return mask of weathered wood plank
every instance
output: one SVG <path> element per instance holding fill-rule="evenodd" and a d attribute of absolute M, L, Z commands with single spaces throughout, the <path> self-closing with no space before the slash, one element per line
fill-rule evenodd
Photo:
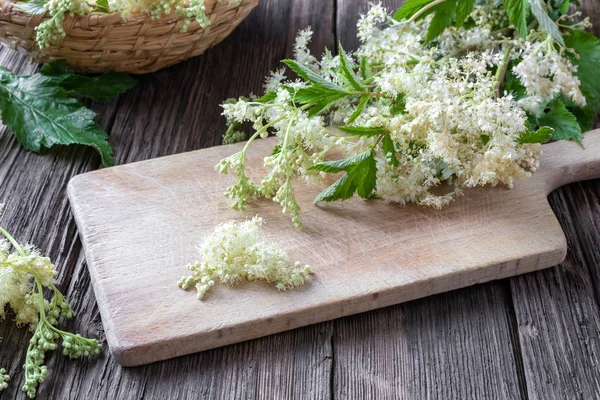
<path fill-rule="evenodd" d="M 590 223 L 600 216 L 600 203 L 593 204 L 579 200 L 593 194 L 582 190 L 583 186 L 598 185 L 598 180 L 590 184 L 569 186 L 554 193 L 550 196 L 553 207 L 559 217 L 568 239 L 569 253 L 565 263 L 552 269 L 511 279 L 511 287 L 528 390 L 530 399 L 562 399 L 567 398 L 588 399 L 600 397 L 600 370 L 598 366 L 600 358 L 600 318 L 597 299 L 589 271 L 598 269 L 598 244 L 600 237 L 599 225 Z"/>
<path fill-rule="evenodd" d="M 530 399 L 557 399 L 572 398 L 581 399 L 600 398 L 600 318 L 599 313 L 600 255 L 598 243 L 600 243 L 600 180 L 596 180 L 567 186 L 558 190 L 550 196 L 551 204 L 561 222 L 568 240 L 569 253 L 565 262 L 554 269 L 511 279 L 511 288 L 528 392 Z M 600 36 L 600 4 L 595 0 L 581 0 L 581 11 L 595 23 L 594 33 Z"/>
<path fill-rule="evenodd" d="M 318 24 L 324 14 L 322 8 L 296 0 L 287 9 L 287 1 L 264 1 L 249 21 L 262 24 L 256 27 L 245 26 L 244 35 L 237 34 L 215 50 L 222 59 L 212 61 L 213 69 L 201 68 L 193 61 L 172 69 L 173 74 L 165 72 L 142 77 L 143 94 L 131 92 L 119 117 L 118 129 L 112 129 L 111 140 L 118 154 L 118 163 L 218 144 L 223 124 L 216 104 L 224 84 L 230 88 L 224 97 L 247 94 L 248 89 L 259 92 L 261 79 L 267 69 L 274 68 L 283 54 L 289 55 L 294 32 L 310 22 L 319 34 L 333 35 Z M 251 397 L 260 390 L 264 399 L 275 393 L 268 385 L 285 385 L 287 381 L 278 375 L 295 375 L 295 384 L 289 393 L 309 398 L 327 398 L 327 388 L 320 383 L 329 375 L 332 355 L 329 341 L 333 327 L 328 323 L 291 332 L 252 342 L 191 356 L 137 369 L 125 369 L 115 366 L 108 357 L 93 363 L 68 361 L 54 354 L 49 359 L 51 374 L 39 398 L 170 398 L 186 398 Z M 0 128 L 0 202 L 8 202 L 7 213 L 0 221 L 20 237 L 32 241 L 50 254 L 59 266 L 61 289 L 67 290 L 78 314 L 77 329 L 89 335 L 101 334 L 101 327 L 84 262 L 64 194 L 64 185 L 70 176 L 99 166 L 97 156 L 91 151 L 74 148 L 57 149 L 38 156 L 21 151 L 5 128 Z M 455 315 L 470 301 L 479 302 L 487 298 L 485 307 L 474 304 L 475 309 L 502 314 L 504 320 L 512 318 L 503 308 L 507 300 L 502 285 L 491 284 L 448 294 L 435 298 L 399 306 L 416 332 L 425 331 L 424 324 L 435 324 L 438 319 L 415 322 L 420 314 L 440 316 L 442 322 L 445 314 L 420 305 L 409 313 L 405 307 L 428 302 L 438 302 L 430 307 L 446 306 L 447 313 Z M 552 347 L 543 360 L 528 367 L 530 397 L 540 397 L 549 392 L 539 388 L 554 372 L 535 377 L 539 371 L 568 357 L 583 358 L 586 366 L 593 362 L 589 338 L 596 322 L 579 330 L 571 330 L 572 326 L 560 328 L 569 332 L 569 337 L 551 338 Z M 598 267 L 597 232 L 584 227 L 594 226 L 600 214 L 596 207 L 592 213 L 577 211 L 572 216 L 585 261 L 598 299 Z M 28 334 L 5 322 L 0 324 L 0 365 L 9 367 L 15 377 L 21 377 L 21 365 Z M 356 4 L 366 11 L 366 1 L 339 0 L 337 8 L 337 33 L 354 29 L 357 17 L 343 7 Z M 555 329 L 572 311 L 565 307 L 549 311 L 538 304 L 526 310 L 537 318 L 546 318 L 543 313 L 552 311 L 547 329 Z M 0 49 L 0 64 L 25 72 L 34 70 L 22 57 L 13 52 Z M 416 356 L 429 360 L 414 376 L 429 375 L 439 359 L 450 351 L 439 345 L 437 354 L 428 352 Z M 584 189 L 573 196 L 575 205 L 580 201 L 597 205 L 597 183 L 581 184 Z M 600 4 L 595 0 L 582 0 L 584 11 L 594 16 L 596 34 L 600 34 Z M 100 109 L 100 124 L 110 129 L 116 104 L 110 104 Z M 385 356 L 387 347 L 370 343 L 380 332 L 368 327 L 363 329 L 365 346 L 379 349 Z M 581 369 L 560 369 L 560 379 L 568 380 L 573 373 L 578 385 L 585 383 Z M 451 369 L 452 384 L 465 387 L 469 378 L 459 369 Z M 265 7 L 284 7 L 288 14 L 284 23 L 279 23 L 274 14 L 263 11 Z M 451 342 L 453 332 L 464 336 L 476 329 L 458 325 L 461 329 L 447 330 L 443 344 Z M 146 95 L 159 105 L 151 108 L 153 115 L 146 119 L 147 108 L 132 103 L 145 100 Z M 23 398 L 19 391 L 20 382 L 15 381 L 8 392 L 3 392 L 2 398 Z M 275 338 L 284 342 L 285 363 L 276 356 L 278 343 L 264 341 Z M 380 313 L 387 317 L 387 309 L 365 315 L 372 325 L 386 322 L 368 316 Z M 190 79 L 213 79 L 215 84 L 200 87 Z M 260 52 L 252 64 L 238 54 Z M 172 90 L 176 76 L 190 85 Z M 480 339 L 475 346 L 495 346 L 491 335 L 488 343 Z M 174 113 L 171 103 L 186 98 L 178 105 L 184 109 Z M 247 62 L 241 67 L 230 66 L 240 57 Z M 548 301 L 557 293 L 554 288 L 546 288 Z M 314 41 L 313 49 L 320 54 L 323 42 Z M 357 47 L 348 38 L 342 38 L 346 48 Z M 198 105 L 214 108 L 210 111 L 198 112 Z M 524 346 L 509 351 L 515 354 L 529 349 Z M 488 299 L 489 293 L 499 293 L 500 299 Z M 163 104 L 171 108 L 162 119 Z M 386 333 L 392 337 L 398 331 L 388 328 Z M 275 374 L 269 366 L 267 362 L 276 362 Z M 482 360 L 493 356 L 493 351 L 477 359 Z M 361 385 L 367 388 L 371 384 L 366 377 Z M 393 326 L 401 326 L 401 320 L 388 322 Z M 428 335 L 433 338 L 438 331 L 430 330 Z M 251 390 L 244 391 L 243 385 L 249 383 Z M 568 192 L 579 186 L 573 185 L 563 191 Z M 562 348 L 570 349 L 568 353 L 555 351 Z M 386 0 L 385 5 L 396 4 L 394 0 Z M 269 39 L 268 46 L 263 46 L 261 41 Z M 513 379 L 504 387 L 513 387 Z M 305 16 L 314 9 L 316 15 Z M 556 303 L 564 305 L 565 297 Z M 304 371 L 315 366 L 317 371 Z M 229 75 L 233 69 L 238 75 Z"/>
<path fill-rule="evenodd" d="M 495 282 L 452 292 L 372 312 L 336 320 L 334 342 L 334 398 L 345 399 L 371 398 L 375 399 L 494 399 L 523 399 L 517 371 L 518 355 L 515 347 L 512 317 L 510 311 L 510 296 L 503 282 Z"/>
<path fill-rule="evenodd" d="M 66 183 L 73 176 L 97 167 L 99 163 L 99 157 L 92 151 L 86 151 L 79 147 L 63 147 L 38 155 L 24 151 L 16 141 L 13 134 L 0 125 L 0 203 L 6 203 L 6 210 L 0 221 L 1 225 L 6 227 L 20 240 L 34 243 L 46 253 L 52 255 L 59 268 L 58 286 L 64 290 L 75 267 L 80 248 L 74 239 L 77 234 L 66 197 Z M 8 369 L 14 378 L 8 391 L 3 394 L 3 398 L 16 397 L 22 382 L 22 365 L 30 335 L 25 329 L 15 329 L 12 321 L 0 322 L 0 337 L 4 338 L 0 346 L 0 365 Z M 32 73 L 38 66 L 28 63 L 26 58 L 13 51 L 2 48 L 0 52 L 0 65 L 7 67 L 17 73 L 24 74 Z M 97 122 L 109 129 L 116 109 L 116 101 L 96 108 L 101 114 Z"/>
<path fill-rule="evenodd" d="M 334 397 L 343 399 L 362 398 L 456 398 L 524 398 L 525 384 L 521 371 L 518 343 L 514 335 L 514 325 L 506 283 L 492 283 L 449 293 L 377 311 L 335 321 L 334 352 Z M 368 9 L 368 3 L 349 0 L 338 0 L 337 27 L 338 38 L 346 48 L 355 49 L 360 44 L 356 37 L 356 22 L 359 14 L 364 14 Z M 403 0 L 387 0 L 382 3 L 391 12 L 402 4 Z"/>
<path fill-rule="evenodd" d="M 230 38 L 203 56 L 158 73 L 140 77 L 139 86 L 118 100 L 118 113 L 114 102 L 100 109 L 100 122 L 110 133 L 118 164 L 219 144 L 225 122 L 220 115 L 219 102 L 227 98 L 260 91 L 264 76 L 279 65 L 279 60 L 290 56 L 295 32 L 309 24 L 315 28 L 314 50 L 333 45 L 334 1 L 264 1 Z M 327 398 L 329 394 L 332 323 L 327 323 L 258 340 L 136 369 L 121 368 L 108 355 L 94 362 L 65 360 L 62 356 L 52 354 L 48 360 L 50 373 L 37 398 L 79 399 L 84 398 L 279 398 L 294 397 Z M 37 244 L 55 260 L 61 273 L 62 290 L 67 290 L 78 319 L 66 325 L 87 335 L 102 336 L 102 329 L 89 279 L 64 192 L 67 182 L 73 175 L 98 167 L 97 156 L 91 151 L 80 148 L 67 148 L 48 151 L 42 156 L 23 152 L 4 128 L 0 136 L 0 198 L 7 201 L 7 212 L 1 221 L 19 236 Z M 3 321 L 0 325 L 0 336 L 4 337 L 0 354 L 0 365 L 8 367 L 15 380 L 1 398 L 22 398 L 20 391 L 24 350 L 30 334 Z M 24 71 L 24 57 L 2 49 L 0 65 Z"/>

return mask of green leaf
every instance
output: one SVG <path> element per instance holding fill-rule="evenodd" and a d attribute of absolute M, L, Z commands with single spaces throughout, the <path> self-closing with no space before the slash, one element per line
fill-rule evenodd
<path fill-rule="evenodd" d="M 376 174 L 377 170 L 374 150 L 369 150 L 365 152 L 345 160 L 338 160 L 339 163 L 344 165 L 343 169 L 334 169 L 335 172 L 347 171 L 348 172 L 332 185 L 319 194 L 314 201 L 315 204 L 321 201 L 326 201 L 345 200 L 351 197 L 356 192 L 363 198 L 369 198 L 376 186 Z"/>
<path fill-rule="evenodd" d="M 524 38 L 528 35 L 527 28 L 527 12 L 529 8 L 529 2 L 526 0 L 503 0 L 504 6 L 508 16 L 511 24 L 514 25 L 521 37 Z"/>
<path fill-rule="evenodd" d="M 272 102 L 276 99 L 277 95 L 276 91 L 273 90 L 266 93 L 261 97 L 256 100 L 256 101 L 265 104 L 263 103 L 268 103 Z"/>
<path fill-rule="evenodd" d="M 372 69 L 371 68 L 368 60 L 365 56 L 361 58 L 360 68 L 361 76 L 365 82 L 369 82 L 373 77 Z"/>
<path fill-rule="evenodd" d="M 348 126 L 338 126 L 337 128 L 340 130 L 353 136 L 368 137 L 379 136 L 383 134 L 385 130 L 384 127 L 370 127 Z"/>
<path fill-rule="evenodd" d="M 109 9 L 109 5 L 108 0 L 96 0 L 96 4 L 101 7 Z"/>
<path fill-rule="evenodd" d="M 94 123 L 95 113 L 82 105 L 75 99 L 68 97 L 66 91 L 57 85 L 51 78 L 41 74 L 36 74 L 32 76 L 17 76 L 5 68 L 0 68 L 0 108 L 2 112 L 2 122 L 14 132 L 18 140 L 26 149 L 36 152 L 40 151 L 43 147 L 48 148 L 58 144 L 64 145 L 81 144 L 93 147 L 100 153 L 104 165 L 114 165 L 112 150 L 108 142 L 108 137 L 101 127 Z"/>
<path fill-rule="evenodd" d="M 573 140 L 581 144 L 582 131 L 575 116 L 568 110 L 562 101 L 558 100 L 555 100 L 548 105 L 548 112 L 543 115 L 539 120 L 539 125 L 543 127 L 548 127 L 554 129 L 552 136 L 552 140 Z"/>
<path fill-rule="evenodd" d="M 559 12 L 562 14 L 566 14 L 568 12 L 570 4 L 570 0 L 564 0 L 560 6 L 559 8 Z"/>
<path fill-rule="evenodd" d="M 534 14 L 540 25 L 540 27 L 550 34 L 555 40 L 563 46 L 565 46 L 564 40 L 555 21 L 549 16 L 544 7 L 545 7 L 543 0 L 529 0 L 532 12 Z"/>
<path fill-rule="evenodd" d="M 395 167 L 399 166 L 399 162 L 396 155 L 397 154 L 396 150 L 395 145 L 389 134 L 384 136 L 382 143 L 382 150 L 385 155 L 389 160 L 390 164 Z"/>
<path fill-rule="evenodd" d="M 314 85 L 307 88 L 300 89 L 295 93 L 294 98 L 295 101 L 303 104 L 315 104 L 309 111 L 309 116 L 315 116 L 322 112 L 337 101 L 347 96 L 349 93 L 335 91 L 331 91 L 319 85 Z"/>
<path fill-rule="evenodd" d="M 395 116 L 406 112 L 406 101 L 405 94 L 403 93 L 399 93 L 390 108 L 390 110 L 391 114 Z"/>
<path fill-rule="evenodd" d="M 587 103 L 583 109 L 573 108 L 573 113 L 577 116 L 583 130 L 586 131 L 591 128 L 597 113 L 600 108 L 600 80 L 598 77 L 598 67 L 600 64 L 600 40 L 590 33 L 575 31 L 565 37 L 565 44 L 567 48 L 572 48 L 579 56 L 578 58 L 570 54 L 570 52 L 565 52 L 573 64 L 577 66 L 577 76 L 581 83 L 580 87 Z"/>
<path fill-rule="evenodd" d="M 489 143 L 490 139 L 489 135 L 483 134 L 481 135 L 480 136 L 480 137 L 484 145 L 487 145 Z"/>
<path fill-rule="evenodd" d="M 126 74 L 112 71 L 95 77 L 90 77 L 77 74 L 67 69 L 66 62 L 61 60 L 44 65 L 39 72 L 55 81 L 70 94 L 80 97 L 87 98 L 100 102 L 104 102 L 117 97 L 136 85 L 137 81 Z"/>
<path fill-rule="evenodd" d="M 15 7 L 20 10 L 29 14 L 33 15 L 42 14 L 46 13 L 47 10 L 45 6 L 47 1 L 45 0 L 31 0 L 27 2 L 19 2 L 15 3 Z"/>
<path fill-rule="evenodd" d="M 455 21 L 457 27 L 462 27 L 466 20 L 473 10 L 475 5 L 476 0 L 462 0 L 458 2 L 456 13 L 456 23 Z"/>
<path fill-rule="evenodd" d="M 345 174 L 332 185 L 327 188 L 320 193 L 313 201 L 314 204 L 324 201 L 328 202 L 338 200 L 346 200 L 353 196 L 356 190 L 356 186 L 352 184 L 352 180 L 350 179 L 348 174 Z"/>
<path fill-rule="evenodd" d="M 346 94 L 350 94 L 347 90 L 331 82 L 326 80 L 306 66 L 299 64 L 293 60 L 283 60 L 282 62 L 288 66 L 293 71 L 298 75 L 304 79 L 316 85 L 324 88 L 328 90 Z"/>
<path fill-rule="evenodd" d="M 538 130 L 533 132 L 529 131 L 521 135 L 518 141 L 519 143 L 524 144 L 545 143 L 549 141 L 552 137 L 554 132 L 555 132 L 553 128 L 547 126 L 543 126 Z"/>
<path fill-rule="evenodd" d="M 418 16 L 417 20 L 424 18 L 433 12 L 434 15 L 429 26 L 426 41 L 431 41 L 441 34 L 447 28 L 453 25 L 456 16 L 456 26 L 463 26 L 465 21 L 475 5 L 475 0 L 447 0 L 435 5 Z M 399 20 L 412 18 L 425 7 L 431 4 L 435 0 L 408 0 L 395 14 L 394 19 Z"/>
<path fill-rule="evenodd" d="M 403 6 L 399 8 L 394 16 L 394 19 L 399 21 L 403 19 L 407 19 L 410 18 L 425 6 L 433 2 L 435 0 L 407 0 L 403 5 Z"/>
<path fill-rule="evenodd" d="M 299 89 L 293 96 L 294 101 L 305 104 L 308 103 L 319 103 L 325 101 L 336 101 L 348 95 L 348 94 L 344 92 L 332 91 L 318 85 L 313 85 L 308 87 Z"/>
<path fill-rule="evenodd" d="M 343 75 L 351 87 L 357 91 L 362 92 L 368 90 L 359 83 L 359 79 L 356 75 L 353 69 L 353 64 L 352 60 L 348 57 L 343 48 L 341 44 L 339 44 L 340 67 Z"/>
<path fill-rule="evenodd" d="M 504 82 L 502 86 L 502 91 L 505 91 L 514 95 L 515 99 L 519 100 L 527 96 L 527 90 L 522 84 L 518 77 L 513 74 L 513 69 L 516 64 L 516 61 L 511 61 L 508 66 L 506 71 L 505 78 Z"/>
<path fill-rule="evenodd" d="M 348 124 L 352 124 L 360 115 L 370 100 L 370 96 L 366 95 L 366 96 L 361 97 L 356 109 L 350 117 L 348 121 Z"/>
<path fill-rule="evenodd" d="M 330 161 L 320 162 L 311 167 L 311 170 L 315 170 L 323 172 L 332 173 L 336 173 L 344 171 L 348 171 L 352 167 L 363 162 L 367 158 L 371 156 L 371 151 L 367 151 L 345 159 Z"/>
<path fill-rule="evenodd" d="M 435 12 L 428 29 L 426 40 L 429 42 L 433 40 L 442 33 L 449 27 L 452 25 L 456 12 L 457 5 L 456 0 L 447 0 L 431 9 Z"/>

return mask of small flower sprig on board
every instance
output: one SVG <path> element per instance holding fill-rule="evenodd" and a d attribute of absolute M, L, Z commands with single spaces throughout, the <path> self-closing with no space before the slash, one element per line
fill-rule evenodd
<path fill-rule="evenodd" d="M 275 285 L 278 290 L 285 290 L 300 286 L 308 282 L 312 272 L 309 266 L 297 262 L 292 264 L 288 254 L 266 242 L 263 238 L 261 228 L 264 222 L 259 216 L 252 219 L 238 223 L 231 221 L 218 225 L 212 234 L 205 238 L 200 247 L 201 261 L 186 267 L 193 273 L 188 277 L 182 277 L 178 284 L 185 291 L 195 285 L 199 299 L 203 298 L 208 290 L 215 285 L 216 279 L 227 285 L 234 285 L 246 281 L 264 280 Z"/>
<path fill-rule="evenodd" d="M 49 258 L 42 256 L 34 247 L 20 245 L 4 228 L 0 227 L 0 233 L 7 239 L 0 239 L 0 319 L 4 319 L 7 305 L 14 311 L 16 326 L 29 325 L 33 333 L 27 351 L 24 367 L 25 373 L 25 382 L 22 389 L 30 398 L 35 398 L 38 385 L 45 380 L 48 368 L 44 365 L 46 352 L 57 349 L 59 338 L 62 343 L 63 355 L 74 358 L 101 354 L 101 346 L 96 339 L 90 339 L 58 329 L 57 325 L 60 318 L 73 318 L 73 313 L 68 303 L 62 294 L 56 287 L 53 282 L 56 271 Z M 8 387 L 9 376 L 4 368 L 0 370 L 0 391 Z M 50 289 L 52 296 L 49 302 L 44 295 L 44 289 Z M 12 244 L 13 252 L 9 251 Z"/>
<path fill-rule="evenodd" d="M 326 50 L 320 61 L 312 56 L 307 47 L 313 31 L 307 29 L 299 33 L 295 47 L 295 59 L 282 61 L 299 79 L 289 80 L 285 69 L 275 71 L 267 78 L 265 95 L 260 98 L 231 100 L 222 105 L 229 125 L 229 138 L 239 125 L 250 122 L 255 131 L 241 151 L 221 161 L 216 168 L 223 173 L 234 172 L 238 179 L 225 194 L 235 201 L 234 208 L 241 209 L 254 198 L 263 197 L 279 202 L 296 225 L 300 225 L 300 208 L 295 199 L 293 181 L 298 175 L 308 182 L 316 182 L 327 174 L 343 174 L 334 184 L 317 196 L 315 202 L 347 199 L 356 194 L 365 199 L 375 197 L 402 204 L 411 203 L 438 208 L 445 206 L 466 188 L 488 185 L 512 186 L 514 179 L 527 178 L 539 167 L 540 144 L 552 140 L 572 140 L 581 144 L 582 131 L 590 129 L 600 105 L 600 80 L 596 71 L 600 58 L 600 41 L 586 30 L 591 26 L 587 19 L 577 22 L 579 14 L 568 14 L 570 0 L 545 1 L 539 0 L 409 0 L 392 16 L 380 5 L 375 5 L 358 21 L 358 37 L 362 44 L 355 53 L 347 53 L 340 44 L 337 56 Z M 246 175 L 246 155 L 253 141 L 271 134 L 277 136 L 277 145 L 263 162 L 268 172 L 258 183 Z M 326 162 L 325 156 L 333 149 L 346 155 L 344 159 Z"/>

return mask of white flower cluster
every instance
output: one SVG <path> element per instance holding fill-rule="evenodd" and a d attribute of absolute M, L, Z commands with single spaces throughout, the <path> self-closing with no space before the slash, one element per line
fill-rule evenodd
<path fill-rule="evenodd" d="M 537 115 L 541 113 L 542 109 L 539 105 L 546 103 L 562 95 L 571 100 L 579 106 L 584 107 L 586 103 L 586 99 L 580 90 L 580 82 L 576 75 L 577 69 L 562 53 L 565 49 L 557 50 L 551 38 L 548 34 L 546 39 L 536 43 L 526 42 L 522 51 L 522 61 L 514 68 L 514 72 L 525 87 L 529 96 L 521 103 L 527 111 Z"/>
<path fill-rule="evenodd" d="M 0 239 L 0 319 L 5 319 L 7 304 L 14 311 L 16 325 L 34 325 L 38 322 L 39 304 L 37 297 L 32 295 L 34 287 L 33 277 L 36 277 L 46 287 L 51 285 L 56 272 L 49 258 L 41 256 L 39 252 L 30 246 L 24 247 L 26 254 L 22 255 L 15 251 L 9 251 L 11 245 L 6 239 Z"/>
<path fill-rule="evenodd" d="M 308 47 L 312 32 L 309 28 L 300 32 L 294 50 L 296 66 L 292 68 L 303 79 L 288 81 L 283 70 L 272 72 L 265 85 L 267 96 L 257 100 L 240 99 L 223 105 L 225 115 L 231 127 L 250 121 L 256 131 L 242 151 L 222 161 L 216 168 L 222 172 L 235 171 L 239 180 L 225 193 L 237 202 L 233 206 L 240 209 L 251 199 L 260 196 L 272 199 L 280 203 L 296 225 L 300 224 L 298 204 L 294 200 L 291 178 L 298 174 L 311 183 L 324 176 L 322 163 L 326 154 L 333 149 L 347 153 L 347 160 L 366 151 L 375 156 L 376 182 L 374 194 L 383 199 L 404 204 L 409 202 L 439 208 L 447 204 L 466 188 L 483 185 L 505 185 L 512 188 L 514 179 L 529 177 L 538 168 L 541 151 L 540 141 L 521 139 L 533 136 L 537 128 L 528 116 L 540 117 L 549 102 L 563 96 L 582 108 L 587 102 L 581 91 L 576 68 L 565 55 L 566 51 L 547 32 L 532 30 L 526 40 L 516 38 L 504 10 L 499 10 L 489 1 L 475 7 L 470 17 L 470 27 L 450 27 L 432 42 L 427 37 L 432 16 L 419 20 L 393 20 L 381 5 L 375 5 L 358 21 L 358 37 L 362 43 L 353 56 L 345 60 L 326 51 L 320 61 L 311 56 Z M 259 185 L 255 183 L 245 174 L 245 154 L 252 141 L 271 133 L 279 139 L 272 156 L 266 157 L 264 164 L 269 172 Z M 341 183 L 324 197 L 326 201 L 347 198 L 352 184 L 363 179 L 355 176 Z M 506 73 L 511 71 L 512 89 L 519 84 L 525 93 L 518 96 L 504 90 Z M 356 129 L 357 135 L 347 129 L 348 135 L 329 129 L 329 125 Z M 360 134 L 371 129 L 379 134 Z M 329 172 L 342 172 L 333 166 Z"/>
<path fill-rule="evenodd" d="M 163 15 L 167 15 L 173 12 L 177 15 L 185 17 L 181 28 L 183 32 L 187 31 L 192 20 L 196 21 L 203 29 L 212 23 L 207 16 L 204 0 L 108 0 L 108 9 L 103 11 L 120 13 L 124 19 L 129 19 L 133 13 L 146 13 L 157 19 Z M 45 7 L 51 17 L 36 27 L 36 40 L 41 49 L 50 46 L 65 35 L 63 25 L 64 19 L 67 15 L 74 16 L 81 16 L 102 8 L 93 0 L 48 0 Z M 242 0 L 219 0 L 219 3 L 224 3 L 237 6 Z"/>
<path fill-rule="evenodd" d="M 182 278 L 179 282 L 179 286 L 185 290 L 195 285 L 199 300 L 203 298 L 206 292 L 215 285 L 216 280 L 228 285 L 234 285 L 246 281 L 264 280 L 275 285 L 278 290 L 287 290 L 307 283 L 312 272 L 309 266 L 298 262 L 291 264 L 290 257 L 283 251 L 271 245 L 264 240 L 260 229 L 263 223 L 262 218 L 257 217 L 240 223 L 231 221 L 218 225 L 212 234 L 203 241 L 200 248 L 200 253 L 202 260 L 186 267 L 192 272 L 192 276 Z"/>
<path fill-rule="evenodd" d="M 302 175 L 308 181 L 314 181 L 320 176 L 317 172 L 309 170 L 314 164 L 323 160 L 326 153 L 335 143 L 335 139 L 325 127 L 321 117 L 309 117 L 306 111 L 295 107 L 291 93 L 280 86 L 276 91 L 276 100 L 274 104 L 265 104 L 255 101 L 240 101 L 223 105 L 225 115 L 232 124 L 251 122 L 256 132 L 250 139 L 242 151 L 222 160 L 216 167 L 222 174 L 232 170 L 237 174 L 237 182 L 227 190 L 226 195 L 235 200 L 234 208 L 242 210 L 249 201 L 256 197 L 270 198 L 282 205 L 284 213 L 291 215 L 295 224 L 299 225 L 299 207 L 295 198 L 291 179 L 297 175 Z M 271 156 L 265 158 L 264 163 L 269 172 L 258 185 L 252 182 L 245 172 L 246 152 L 252 142 L 259 137 L 266 138 L 270 128 L 274 131 L 279 140 L 279 146 Z M 274 80 L 280 80 L 279 73 L 273 73 Z"/>
<path fill-rule="evenodd" d="M 0 368 L 0 392 L 8 387 L 8 382 L 10 381 L 10 377 L 7 373 L 6 369 L 2 368 Z"/>
<path fill-rule="evenodd" d="M 47 375 L 47 368 L 44 364 L 45 360 L 45 353 L 58 348 L 58 341 L 62 339 L 63 354 L 72 358 L 100 354 L 101 347 L 97 340 L 84 337 L 60 330 L 56 326 L 60 318 L 72 318 L 73 313 L 67 301 L 53 283 L 56 270 L 49 258 L 43 256 L 31 246 L 22 246 L 5 230 L 0 226 L 0 233 L 9 240 L 0 239 L 0 319 L 6 318 L 6 309 L 9 305 L 15 316 L 15 324 L 20 325 L 29 325 L 34 334 L 29 342 L 24 366 L 25 380 L 22 390 L 31 398 L 35 397 L 38 384 L 43 382 Z M 8 386 L 9 377 L 4 369 L 0 369 L 0 392 Z M 49 289 L 53 294 L 50 302 L 44 298 L 44 288 Z M 0 215 L 2 209 L 0 204 Z"/>

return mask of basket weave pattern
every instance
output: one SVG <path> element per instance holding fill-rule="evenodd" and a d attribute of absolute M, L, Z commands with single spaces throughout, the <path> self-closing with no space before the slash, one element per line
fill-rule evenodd
<path fill-rule="evenodd" d="M 36 62 L 47 62 L 59 59 L 65 59 L 70 68 L 81 72 L 96 73 L 111 70 L 138 74 L 152 72 L 200 54 L 221 41 L 257 6 L 260 0 L 243 0 L 237 5 L 230 5 L 226 2 L 220 3 L 216 0 L 206 0 L 206 13 L 211 23 L 208 27 L 202 28 L 193 20 L 186 32 L 180 32 L 184 18 L 173 14 L 154 19 L 144 13 L 135 14 L 125 22 L 119 13 L 110 14 L 94 13 L 82 16 L 66 17 L 64 23 L 65 37 L 57 45 L 41 50 L 35 41 L 35 27 L 49 17 L 42 15 L 30 15 L 17 9 L 12 2 L 0 0 L 0 43 L 28 55 Z"/>

